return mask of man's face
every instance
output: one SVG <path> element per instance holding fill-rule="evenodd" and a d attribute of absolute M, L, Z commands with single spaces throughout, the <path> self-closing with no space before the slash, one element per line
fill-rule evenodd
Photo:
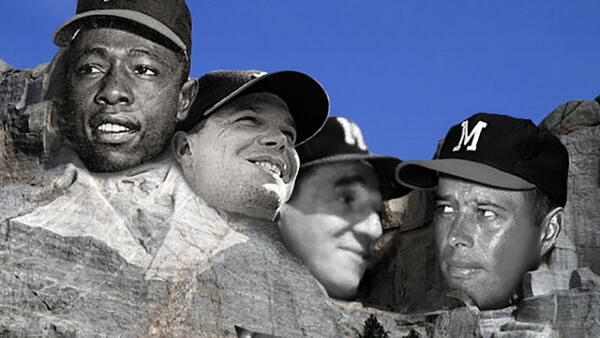
<path fill-rule="evenodd" d="M 541 227 L 534 222 L 533 202 L 526 199 L 526 193 L 521 191 L 509 191 L 485 186 L 451 177 L 440 177 L 436 201 L 435 233 L 441 271 L 449 288 L 462 290 L 469 294 L 481 309 L 499 308 L 508 305 L 510 299 L 521 284 L 522 277 L 525 272 L 536 267 L 540 258 L 540 245 Z"/>
<path fill-rule="evenodd" d="M 383 206 L 378 180 L 373 168 L 364 162 L 352 161 L 318 166 L 303 179 L 292 200 L 283 208 L 280 221 L 280 229 L 284 243 L 291 252 L 303 261 L 317 280 L 323 284 L 330 296 L 342 299 L 349 299 L 355 296 L 361 279 L 372 255 L 375 241 L 382 233 L 379 214 Z"/>
<path fill-rule="evenodd" d="M 238 213 L 257 218 L 273 220 L 283 204 L 290 197 L 298 171 L 299 161 L 294 145 L 296 135 L 295 124 L 284 101 L 275 95 L 268 93 L 254 93 L 237 97 L 202 121 L 199 130 L 186 136 L 186 147 L 175 145 L 177 155 L 187 180 L 197 195 L 210 205 L 218 209 Z"/>
<path fill-rule="evenodd" d="M 68 114 L 65 118 L 65 133 L 88 168 L 93 171 L 116 171 L 135 166 L 158 155 L 169 142 L 174 131 L 182 97 L 182 67 L 175 52 L 159 44 L 130 32 L 109 28 L 99 28 L 81 31 L 69 48 L 67 71 L 67 108 Z"/>

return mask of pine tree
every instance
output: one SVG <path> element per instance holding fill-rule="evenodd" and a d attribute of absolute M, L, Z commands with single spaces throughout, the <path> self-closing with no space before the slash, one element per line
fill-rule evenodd
<path fill-rule="evenodd" d="M 363 332 L 362 334 L 358 332 L 358 338 L 389 338 L 389 331 L 386 331 L 381 323 L 377 319 L 372 313 L 365 321 L 363 328 Z"/>

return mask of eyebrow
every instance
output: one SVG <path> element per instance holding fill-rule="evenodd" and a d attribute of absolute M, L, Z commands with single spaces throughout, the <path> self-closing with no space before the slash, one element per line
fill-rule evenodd
<path fill-rule="evenodd" d="M 366 184 L 366 182 L 364 178 L 360 175 L 354 175 L 352 176 L 343 177 L 333 183 L 335 188 L 339 187 L 346 186 L 354 184 Z"/>
<path fill-rule="evenodd" d="M 169 63 L 165 60 L 154 53 L 145 49 L 136 48 L 132 48 L 134 49 L 129 50 L 128 55 L 137 57 L 142 56 L 146 56 L 162 64 L 163 66 L 170 67 Z"/>
<path fill-rule="evenodd" d="M 254 102 L 246 102 L 248 103 L 238 104 L 233 106 L 233 111 L 228 115 L 232 116 L 245 111 L 250 111 L 256 115 L 262 115 L 259 111 L 263 108 L 258 104 Z M 296 131 L 296 127 L 295 120 L 291 117 L 287 118 L 286 118 L 284 122 L 286 123 Z"/>
<path fill-rule="evenodd" d="M 76 57 L 81 58 L 86 57 L 92 55 L 97 55 L 101 57 L 106 57 L 107 55 L 107 51 L 105 48 L 99 47 L 94 47 L 83 50 L 79 53 L 77 53 Z"/>
<path fill-rule="evenodd" d="M 479 205 L 491 206 L 502 210 L 507 210 L 507 208 L 503 206 L 485 199 L 483 200 L 476 200 L 476 203 Z"/>
<path fill-rule="evenodd" d="M 449 195 L 441 195 L 436 192 L 435 194 L 434 192 L 434 200 L 450 200 L 451 198 L 451 196 Z"/>
<path fill-rule="evenodd" d="M 507 208 L 503 206 L 493 202 L 487 199 L 474 199 L 475 203 L 480 206 L 482 205 L 486 206 L 490 206 L 503 210 L 507 210 Z M 444 201 L 448 201 L 452 199 L 451 195 L 441 195 L 435 192 L 434 196 L 434 200 L 437 201 L 439 200 Z"/>

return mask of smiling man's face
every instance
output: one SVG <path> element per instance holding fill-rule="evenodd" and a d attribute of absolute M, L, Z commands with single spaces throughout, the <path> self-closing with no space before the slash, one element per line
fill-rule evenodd
<path fill-rule="evenodd" d="M 186 179 L 194 191 L 209 205 L 218 209 L 263 219 L 273 220 L 284 202 L 290 197 L 298 171 L 299 161 L 294 145 L 296 134 L 295 125 L 285 102 L 272 93 L 253 93 L 237 97 L 204 119 L 188 134 L 179 131 L 174 140 L 174 147 L 177 159 L 181 164 Z"/>
<path fill-rule="evenodd" d="M 462 290 L 471 296 L 482 310 L 504 307 L 520 285 L 524 272 L 536 268 L 541 256 L 541 246 L 542 226 L 535 224 L 532 202 L 526 198 L 526 192 L 498 189 L 451 177 L 440 177 L 437 194 L 435 225 L 436 240 L 441 270 L 447 284 L 451 288 Z"/>
<path fill-rule="evenodd" d="M 113 28 L 98 28 L 81 31 L 69 48 L 67 72 L 67 114 L 63 120 L 63 131 L 87 167 L 93 171 L 117 171 L 132 167 L 150 159 L 162 152 L 170 140 L 176 125 L 178 114 L 182 114 L 191 98 L 186 96 L 187 83 L 182 82 L 184 68 L 175 51 L 133 33 Z"/>
<path fill-rule="evenodd" d="M 379 214 L 383 207 L 382 197 L 379 188 L 379 182 L 374 170 L 369 164 L 359 161 L 347 161 L 318 166 L 303 176 L 292 199 L 283 208 L 280 220 L 280 230 L 285 246 L 307 266 L 315 277 L 325 288 L 331 297 L 342 299 L 350 299 L 355 296 L 360 282 L 372 256 L 375 242 L 382 233 L 382 229 Z"/>

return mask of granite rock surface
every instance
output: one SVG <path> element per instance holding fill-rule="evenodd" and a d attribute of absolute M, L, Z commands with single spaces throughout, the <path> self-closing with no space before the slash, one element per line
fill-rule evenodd
<path fill-rule="evenodd" d="M 52 85 L 61 74 L 60 57 L 50 63 L 31 70 L 16 70 L 0 62 L 0 200 L 0 335 L 9 336 L 87 337 L 92 336 L 156 337 L 185 336 L 211 337 L 236 336 L 242 331 L 260 333 L 266 336 L 300 336 L 323 337 L 354 336 L 368 316 L 374 314 L 393 337 L 600 337 L 598 289 L 600 282 L 599 192 L 600 180 L 600 106 L 597 101 L 574 101 L 560 106 L 541 123 L 543 127 L 558 135 L 570 153 L 569 193 L 563 237 L 545 268 L 532 272 L 525 280 L 526 297 L 508 309 L 481 312 L 468 304 L 449 307 L 437 268 L 431 223 L 432 209 L 430 196 L 414 193 L 388 204 L 383 218 L 386 234 L 379 245 L 380 262 L 373 266 L 363 287 L 363 301 L 373 307 L 330 300 L 323 289 L 302 264 L 283 249 L 275 224 L 220 212 L 206 206 L 185 184 L 177 167 L 167 154 L 138 168 L 116 174 L 90 174 L 67 148 L 61 146 L 60 133 L 54 126 L 61 108 L 60 85 Z"/>

